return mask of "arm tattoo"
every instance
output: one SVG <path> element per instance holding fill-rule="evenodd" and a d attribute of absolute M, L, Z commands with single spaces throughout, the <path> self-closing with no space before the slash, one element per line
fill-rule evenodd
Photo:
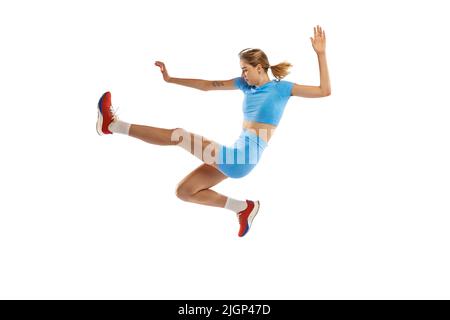
<path fill-rule="evenodd" d="M 215 87 L 220 87 L 224 86 L 224 83 L 219 81 L 213 81 L 212 85 Z"/>

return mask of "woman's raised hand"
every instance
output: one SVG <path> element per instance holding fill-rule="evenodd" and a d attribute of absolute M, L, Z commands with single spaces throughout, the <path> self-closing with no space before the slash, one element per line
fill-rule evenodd
<path fill-rule="evenodd" d="M 155 65 L 159 67 L 161 72 L 163 76 L 163 79 L 167 82 L 169 82 L 170 78 L 169 74 L 168 73 L 164 63 L 160 61 L 157 61 L 156 60 Z"/>
<path fill-rule="evenodd" d="M 318 24 L 317 27 L 314 27 L 314 38 L 310 37 L 312 45 L 314 49 L 317 54 L 321 54 L 325 53 L 326 43 L 326 39 L 325 32 Z"/>

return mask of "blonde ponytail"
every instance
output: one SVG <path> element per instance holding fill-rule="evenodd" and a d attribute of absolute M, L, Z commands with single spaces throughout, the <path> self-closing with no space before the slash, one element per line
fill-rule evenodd
<path fill-rule="evenodd" d="M 289 74 L 289 67 L 290 69 L 293 65 L 288 62 L 285 61 L 283 62 L 273 66 L 270 66 L 272 73 L 277 80 L 281 80 L 282 79 Z"/>

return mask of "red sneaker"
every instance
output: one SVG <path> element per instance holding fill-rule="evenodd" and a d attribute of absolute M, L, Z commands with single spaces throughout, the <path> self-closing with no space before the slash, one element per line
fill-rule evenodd
<path fill-rule="evenodd" d="M 252 222 L 259 210 L 260 204 L 259 200 L 255 202 L 250 200 L 246 200 L 247 204 L 247 208 L 237 214 L 240 226 L 239 234 L 238 232 L 239 237 L 243 237 L 249 230 L 251 226 Z"/>
<path fill-rule="evenodd" d="M 111 105 L 111 93 L 109 92 L 105 92 L 99 100 L 98 107 L 98 108 L 97 131 L 99 135 L 108 134 L 112 134 L 112 133 L 108 128 L 109 124 L 113 121 L 114 116 L 114 112 Z"/>

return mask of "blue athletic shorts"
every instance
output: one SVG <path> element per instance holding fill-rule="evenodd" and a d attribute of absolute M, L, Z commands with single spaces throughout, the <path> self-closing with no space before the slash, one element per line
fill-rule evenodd
<path fill-rule="evenodd" d="M 241 178 L 247 175 L 256 165 L 260 159 L 263 152 L 267 146 L 267 142 L 258 136 L 254 130 L 243 128 L 243 129 L 239 137 L 232 146 L 219 145 L 219 151 L 216 160 L 217 165 L 219 170 L 227 176 L 231 178 Z"/>

